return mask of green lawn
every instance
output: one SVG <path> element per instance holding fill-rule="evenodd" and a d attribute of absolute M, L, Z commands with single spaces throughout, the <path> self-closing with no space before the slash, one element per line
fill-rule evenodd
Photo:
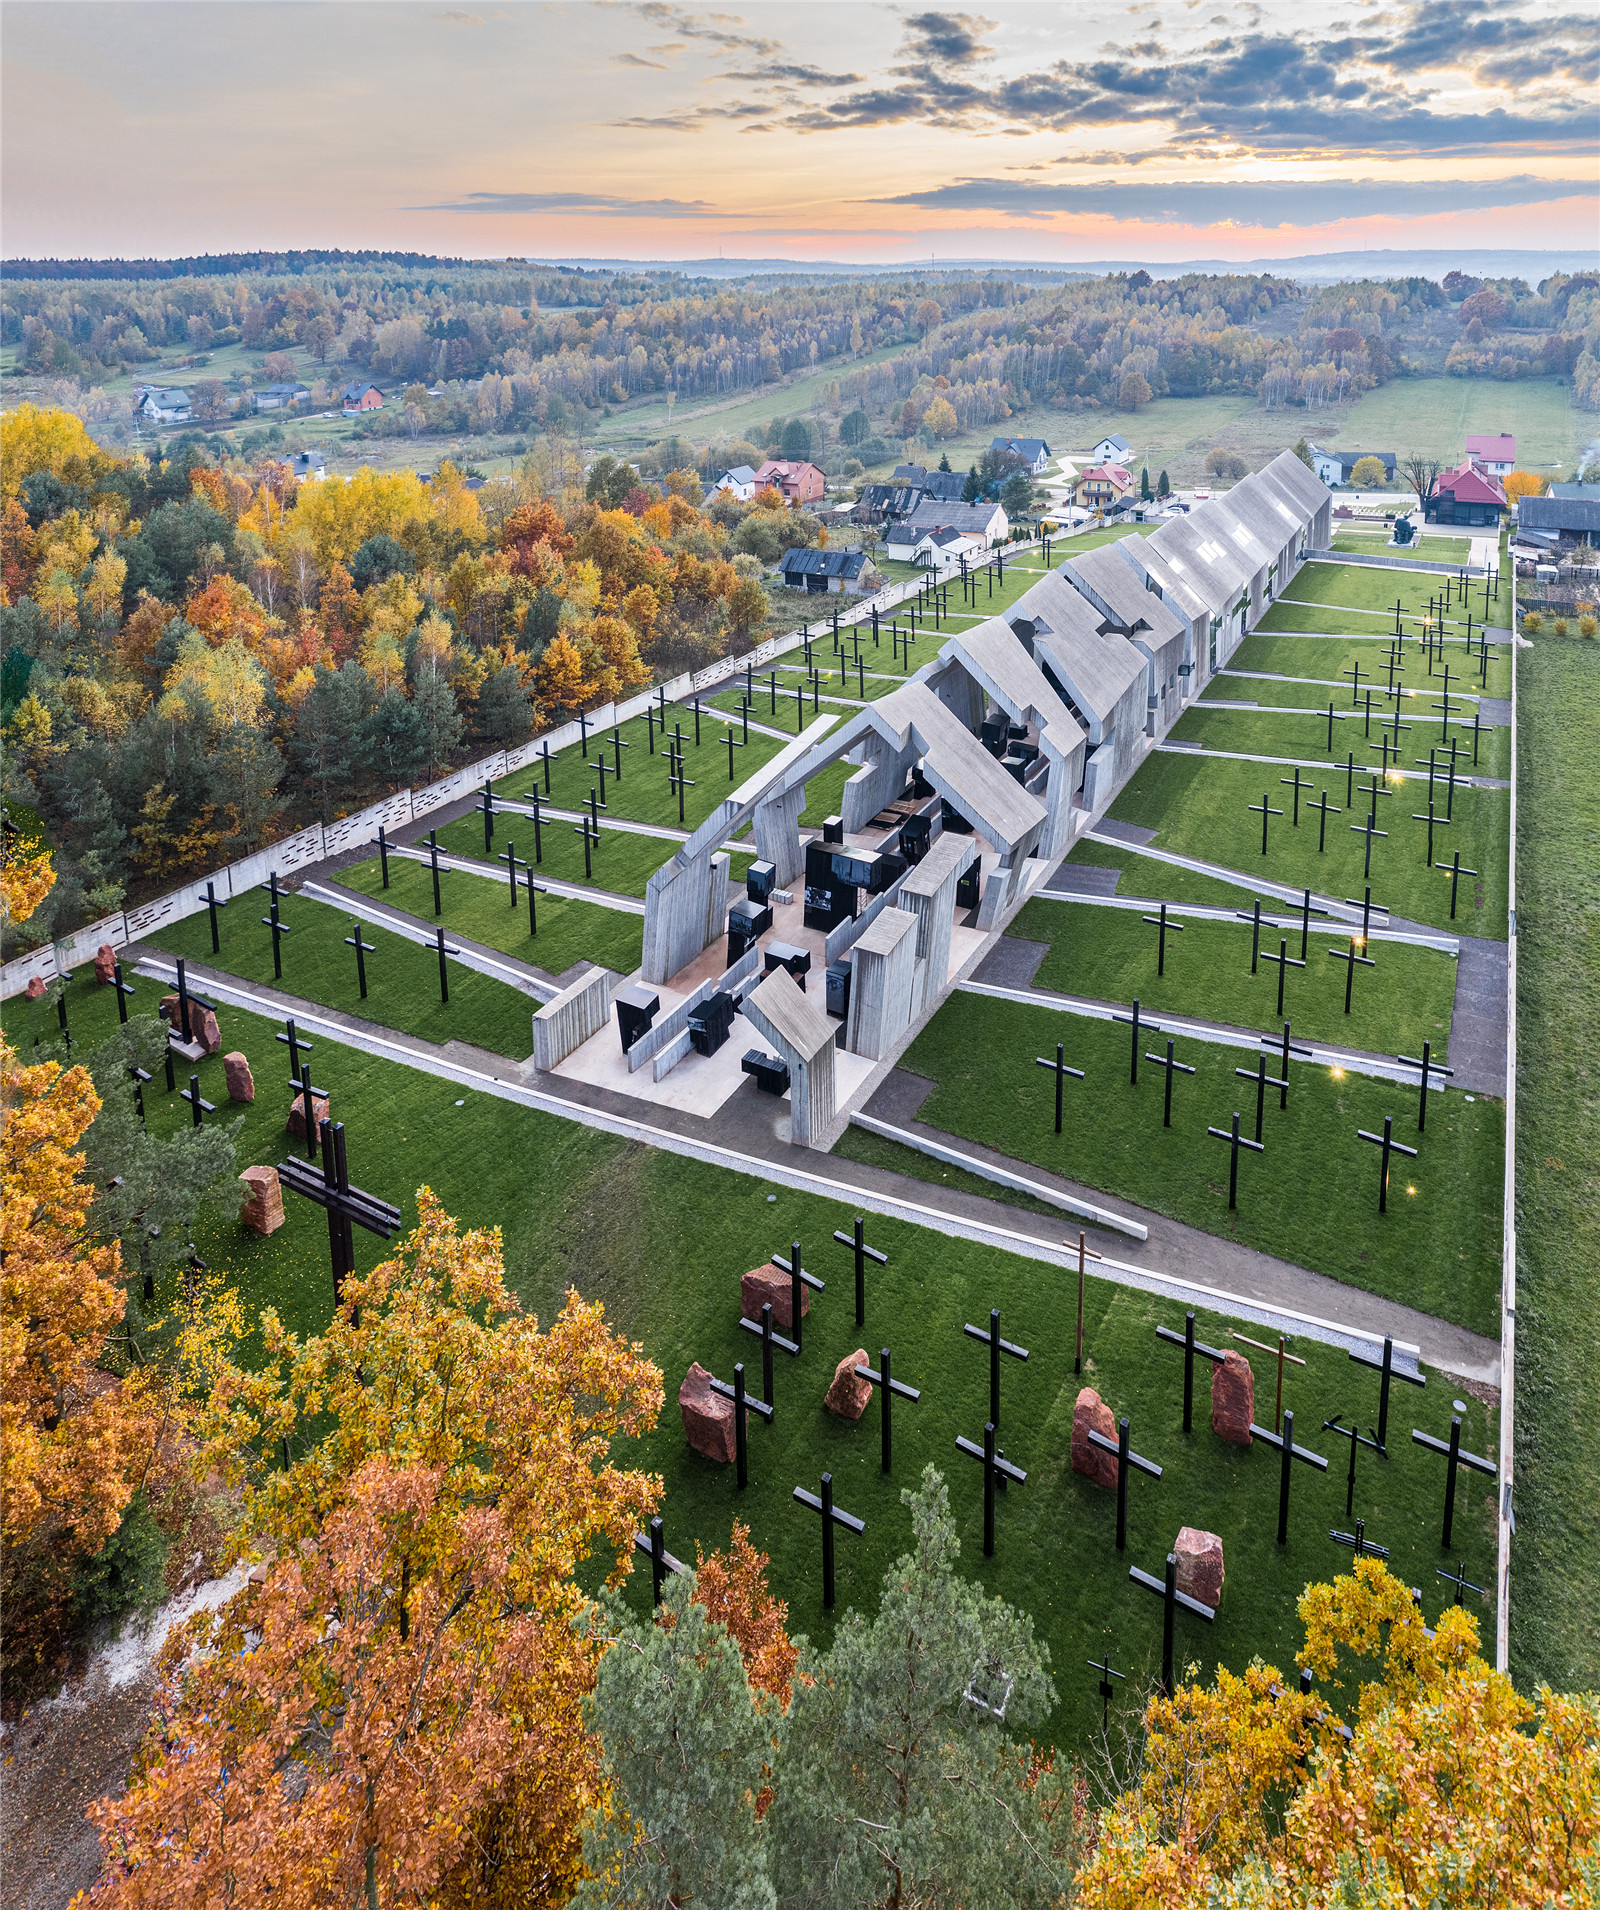
<path fill-rule="evenodd" d="M 379 926 L 362 924 L 362 937 L 375 951 L 365 956 L 368 996 L 360 1000 L 355 949 L 343 944 L 352 931 L 352 919 L 333 907 L 295 895 L 285 896 L 279 914 L 292 932 L 282 940 L 282 980 L 275 983 L 270 935 L 254 894 L 246 894 L 219 916 L 220 954 L 212 955 L 208 919 L 204 912 L 162 929 L 151 939 L 154 947 L 222 969 L 247 981 L 264 983 L 437 1044 L 458 1039 L 519 1060 L 532 1052 L 531 1019 L 539 1001 L 503 983 L 452 962 L 449 967 L 450 1001 L 440 1004 L 437 954 Z"/>
<path fill-rule="evenodd" d="M 1207 875 L 1178 868 L 1136 853 L 1133 848 L 1084 840 L 1075 845 L 1064 860 L 1070 866 L 1118 869 L 1122 875 L 1115 892 L 1120 895 L 1234 908 L 1252 900 L 1250 891 Z M 1265 898 L 1271 907 L 1283 906 L 1274 898 Z"/>
<path fill-rule="evenodd" d="M 1600 752 L 1600 645 L 1543 638 L 1520 656 L 1518 961 L 1516 1531 L 1512 1554 L 1512 1665 L 1519 1684 L 1530 1690 L 1542 1679 L 1565 1691 L 1600 1685 L 1600 1642 L 1591 1589 L 1600 1547 L 1600 1336 L 1595 1323 L 1600 1290 L 1600 1127 L 1596 1056 L 1600 1053 L 1600 790 L 1593 769 Z"/>
<path fill-rule="evenodd" d="M 1503 380 L 1486 377 L 1445 377 L 1395 380 L 1365 392 L 1348 407 L 1317 414 L 1316 438 L 1325 445 L 1393 445 L 1454 464 L 1462 459 L 1464 435 L 1512 432 L 1517 438 L 1519 469 L 1560 471 L 1573 463 L 1579 439 L 1579 418 L 1572 407 L 1569 383 L 1558 378 Z"/>
<path fill-rule="evenodd" d="M 1471 544 L 1467 537 L 1425 535 L 1406 547 L 1396 546 L 1386 532 L 1361 533 L 1341 530 L 1335 532 L 1332 542 L 1333 550 L 1384 556 L 1413 557 L 1426 562 L 1467 565 L 1471 560 Z"/>
<path fill-rule="evenodd" d="M 1350 708 L 1351 684 L 1347 673 L 1355 664 L 1361 667 L 1360 687 L 1387 688 L 1387 642 L 1370 640 L 1374 635 L 1384 639 L 1393 633 L 1374 622 L 1366 632 L 1352 631 L 1347 642 L 1336 636 L 1310 636 L 1276 633 L 1259 626 L 1246 637 L 1224 667 L 1233 671 L 1262 671 L 1274 674 L 1330 680 L 1343 687 L 1335 693 L 1336 707 Z M 1480 682 L 1477 642 L 1470 658 L 1465 651 L 1464 630 L 1434 660 L 1434 675 L 1429 677 L 1427 651 L 1408 633 L 1402 643 L 1397 681 L 1405 688 L 1430 692 L 1423 701 L 1431 702 L 1443 683 L 1446 664 L 1452 672 L 1452 694 L 1509 696 L 1510 664 L 1507 646 L 1492 643 L 1486 684 Z M 1229 696 L 1226 677 L 1214 686 L 1207 684 L 1206 695 Z M 1293 692 L 1307 702 L 1327 702 L 1327 696 L 1313 696 L 1303 686 Z M 1262 701 L 1262 692 L 1250 691 L 1250 695 Z"/>
<path fill-rule="evenodd" d="M 629 975 L 641 961 L 642 918 L 554 893 L 537 897 L 537 936 L 530 936 L 525 888 L 519 879 L 517 902 L 512 905 L 508 881 L 500 884 L 457 876 L 441 877 L 442 918 L 449 938 L 459 934 L 538 966 L 554 978 L 584 959 Z M 343 884 L 412 914 L 430 929 L 434 926 L 431 874 L 425 865 L 391 856 L 389 889 L 385 893 L 377 860 L 345 869 L 338 878 Z"/>
<path fill-rule="evenodd" d="M 1158 930 L 1130 911 L 1037 899 L 1026 904 L 1009 931 L 1018 938 L 1051 943 L 1036 975 L 1037 986 L 1087 998 L 1126 1004 L 1137 996 L 1145 1009 L 1277 1032 L 1277 961 L 1260 961 L 1255 976 L 1250 974 L 1251 925 L 1189 918 L 1177 934 L 1168 923 L 1165 975 L 1157 976 Z M 1287 971 L 1283 1007 L 1296 1035 L 1384 1053 L 1420 1055 L 1420 1042 L 1432 1041 L 1435 1054 L 1443 1056 L 1451 1020 L 1456 960 L 1438 951 L 1391 943 L 1377 945 L 1378 969 L 1357 978 L 1376 985 L 1354 990 L 1351 1015 L 1343 1014 L 1345 968 L 1323 952 L 1343 947 L 1339 940 L 1314 931 L 1307 940 L 1306 968 Z M 1260 947 L 1276 958 L 1280 940 L 1287 939 L 1289 956 L 1299 959 L 1299 931 L 1263 931 Z"/>
<path fill-rule="evenodd" d="M 536 875 L 642 898 L 650 875 L 676 852 L 678 844 L 669 838 L 601 828 L 598 847 L 590 847 L 591 875 L 585 875 L 583 843 L 579 823 L 562 820 L 543 821 L 539 834 L 543 855 L 536 863 Z M 509 841 L 522 860 L 535 857 L 535 832 L 532 817 L 498 813 L 494 841 L 489 857 L 484 856 L 482 820 L 476 815 L 466 816 L 438 831 L 440 849 L 496 867 L 494 858 L 504 854 Z M 446 889 L 453 883 L 477 882 L 480 878 L 463 871 L 441 876 Z M 497 871 L 504 878 L 504 864 Z"/>
<path fill-rule="evenodd" d="M 1325 709 L 1322 714 L 1292 714 L 1275 705 L 1275 697 L 1248 697 L 1269 706 L 1257 711 L 1214 708 L 1203 702 L 1185 711 L 1173 726 L 1168 741 L 1200 743 L 1204 748 L 1270 757 L 1290 757 L 1330 764 L 1326 772 L 1309 771 L 1332 791 L 1335 778 L 1342 789 L 1348 766 L 1342 758 L 1353 749 L 1360 767 L 1380 760 L 1381 723 L 1376 710 L 1369 733 L 1361 716 L 1341 722 L 1339 703 L 1335 698 L 1334 742 L 1342 760 L 1332 761 L 1327 752 L 1328 723 Z M 1480 733 L 1477 768 L 1472 765 L 1470 744 L 1457 762 L 1457 775 L 1507 776 L 1510 756 L 1509 729 L 1501 728 Z M 1409 736 L 1402 730 L 1402 768 L 1414 770 L 1419 747 L 1422 751 L 1421 772 L 1427 771 L 1426 746 L 1417 744 L 1418 727 L 1414 722 Z M 1231 687 L 1248 695 L 1255 688 L 1251 682 L 1231 682 Z M 1290 686 L 1261 683 L 1263 690 L 1279 690 Z M 1430 728 L 1424 735 L 1435 736 L 1440 732 Z M 1452 722 L 1452 738 L 1460 734 Z M 1330 813 L 1330 828 L 1338 826 Z"/>
<path fill-rule="evenodd" d="M 1266 631 L 1320 629 L 1361 634 L 1392 632 L 1393 606 L 1399 600 L 1404 616 L 1414 621 L 1426 617 L 1430 600 L 1441 597 L 1447 580 L 1435 573 L 1391 570 L 1309 561 L 1288 582 L 1280 600 L 1268 609 L 1258 627 Z M 1447 635 L 1458 625 L 1464 634 L 1467 611 L 1471 610 L 1475 628 L 1483 622 L 1483 585 L 1470 586 L 1465 604 L 1453 588 L 1444 619 Z M 1504 585 L 1498 598 L 1490 590 L 1489 619 L 1492 626 L 1509 614 L 1509 591 Z M 1342 610 L 1353 614 L 1340 617 L 1332 613 Z"/>
<path fill-rule="evenodd" d="M 938 1128 L 1068 1176 L 1094 1188 L 1487 1334 L 1496 1331 L 1499 1270 L 1499 1187 L 1503 1127 L 1501 1103 L 1452 1091 L 1432 1096 L 1420 1159 L 1395 1163 L 1388 1214 L 1378 1216 L 1378 1150 L 1356 1138 L 1358 1127 L 1381 1133 L 1385 1114 L 1394 1116 L 1396 1137 L 1415 1145 L 1416 1089 L 1301 1064 L 1293 1075 L 1287 1112 L 1268 1090 L 1264 1155 L 1241 1154 L 1238 1210 L 1227 1209 L 1229 1148 L 1206 1133 L 1240 1110 L 1244 1135 L 1253 1136 L 1255 1088 L 1232 1072 L 1247 1059 L 1241 1051 L 1186 1039 L 1176 1052 L 1200 1071 L 1175 1083 L 1173 1126 L 1164 1128 L 1161 1070 L 1141 1061 L 1139 1086 L 1129 1086 L 1130 1029 L 984 996 L 951 996 L 907 1052 L 901 1065 L 938 1082 L 918 1117 Z M 1087 1080 L 1067 1083 L 1066 1133 L 1053 1134 L 1053 1079 L 1034 1063 L 1060 1040 Z"/>
<path fill-rule="evenodd" d="M 1152 847 L 1219 863 L 1246 875 L 1342 898 L 1362 896 L 1365 836 L 1352 832 L 1351 822 L 1365 823 L 1369 807 L 1357 782 L 1353 811 L 1329 822 L 1325 853 L 1319 855 L 1317 817 L 1302 812 L 1298 829 L 1291 827 L 1291 792 L 1280 787 L 1270 766 L 1161 752 L 1147 759 L 1109 811 L 1116 820 L 1157 830 Z M 1468 934 L 1498 938 L 1505 934 L 1508 792 L 1457 788 L 1452 825 L 1435 830 L 1434 861 L 1448 861 L 1458 848 L 1464 865 L 1481 873 L 1473 883 L 1463 881 L 1456 930 Z M 1389 831 L 1387 841 L 1374 837 L 1371 878 L 1376 899 L 1398 915 L 1449 930 L 1449 876 L 1426 865 L 1427 824 L 1411 820 L 1414 811 L 1426 814 L 1426 796 L 1417 801 L 1417 785 L 1403 784 L 1378 801 L 1378 828 Z M 1268 855 L 1261 855 L 1261 806 L 1264 792 L 1284 816 L 1269 818 Z M 1342 780 L 1329 796 L 1349 810 Z"/>

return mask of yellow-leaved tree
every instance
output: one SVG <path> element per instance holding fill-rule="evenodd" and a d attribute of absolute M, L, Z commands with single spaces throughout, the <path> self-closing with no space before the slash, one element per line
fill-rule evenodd
<path fill-rule="evenodd" d="M 1531 1702 L 1479 1656 L 1476 1620 L 1462 1608 L 1448 1608 L 1431 1636 L 1408 1589 L 1376 1560 L 1364 1557 L 1334 1583 L 1309 1585 L 1298 1605 L 1307 1638 L 1299 1660 L 1324 1684 L 1308 1693 L 1259 1660 L 1240 1678 L 1221 1668 L 1211 1688 L 1190 1684 L 1148 1706 L 1143 1767 L 1138 1781 L 1105 1814 L 1096 1851 L 1080 1878 L 1079 1910 L 1309 1910 L 1332 1903 L 1412 1910 L 1436 1904 L 1522 1906 L 1591 1902 L 1600 1873 L 1600 1708 L 1593 1697 L 1563 1697 L 1543 1688 Z M 1328 1699 L 1332 1691 L 1355 1701 L 1348 1739 Z"/>

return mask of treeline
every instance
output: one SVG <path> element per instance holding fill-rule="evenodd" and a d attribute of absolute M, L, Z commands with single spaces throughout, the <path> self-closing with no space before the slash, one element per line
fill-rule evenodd
<path fill-rule="evenodd" d="M 773 614 L 762 577 L 786 548 L 822 542 L 820 521 L 768 492 L 748 506 L 721 495 L 705 510 L 694 470 L 667 471 L 657 483 L 607 458 L 586 473 L 568 452 L 543 440 L 517 476 L 475 490 L 447 463 L 430 484 L 410 472 L 360 471 L 352 481 L 297 484 L 285 464 L 212 453 L 191 440 L 162 462 L 108 456 L 71 415 L 23 406 L 0 422 L 5 491 L 0 520 L 0 703 L 7 805 L 39 814 L 56 857 L 57 886 L 31 926 L 35 938 L 108 913 L 180 876 L 201 873 L 306 823 L 348 810 L 649 683 L 746 647 Z"/>

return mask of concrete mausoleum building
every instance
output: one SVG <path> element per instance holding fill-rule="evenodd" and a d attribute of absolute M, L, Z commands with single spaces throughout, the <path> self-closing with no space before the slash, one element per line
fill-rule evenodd
<path fill-rule="evenodd" d="M 953 986 L 971 973 L 1027 898 L 1101 816 L 1202 683 L 1282 590 L 1308 550 L 1327 543 L 1330 493 L 1289 453 L 1221 497 L 1153 533 L 1069 556 L 1003 611 L 952 634 L 911 678 L 864 706 L 819 716 L 721 804 L 647 881 L 642 966 L 608 1015 L 619 976 L 591 969 L 534 1018 L 539 1065 L 598 1088 L 713 1120 L 748 1080 L 786 1105 L 777 1131 L 798 1144 L 827 1149 Z M 841 759 L 854 768 L 823 830 L 801 829 L 811 782 Z M 742 892 L 729 881 L 731 847 L 753 846 L 757 856 Z"/>

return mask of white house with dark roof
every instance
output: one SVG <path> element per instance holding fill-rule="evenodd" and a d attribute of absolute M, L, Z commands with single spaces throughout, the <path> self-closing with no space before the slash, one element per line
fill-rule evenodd
<path fill-rule="evenodd" d="M 959 503 L 925 499 L 906 517 L 894 523 L 887 534 L 886 555 L 892 560 L 939 567 L 957 564 L 963 554 L 971 558 L 1004 541 L 1009 533 L 1009 521 L 1005 509 L 996 502 Z"/>
<path fill-rule="evenodd" d="M 1130 443 L 1118 434 L 1112 433 L 1097 441 L 1090 449 L 1087 455 L 1090 463 L 1104 463 L 1125 464 L 1132 454 L 1133 448 Z"/>
<path fill-rule="evenodd" d="M 1048 443 L 1041 438 L 996 436 L 991 441 L 991 451 L 1004 453 L 1008 452 L 1021 459 L 1025 468 L 1034 476 L 1040 476 L 1048 466 L 1052 455 Z"/>
<path fill-rule="evenodd" d="M 285 407 L 309 400 L 310 396 L 309 388 L 297 382 L 279 382 L 264 387 L 252 394 L 256 412 Z"/>
<path fill-rule="evenodd" d="M 192 416 L 190 394 L 186 389 L 151 387 L 147 388 L 134 406 L 135 415 L 152 422 L 165 423 L 188 422 Z"/>
<path fill-rule="evenodd" d="M 791 589 L 802 589 L 814 594 L 845 592 L 855 594 L 872 592 L 880 586 L 883 579 L 862 551 L 793 548 L 784 553 L 778 567 L 783 583 Z"/>
<path fill-rule="evenodd" d="M 755 469 L 746 465 L 726 469 L 711 484 L 706 496 L 707 503 L 719 492 L 728 494 L 740 501 L 748 502 L 754 498 L 757 486 Z"/>

